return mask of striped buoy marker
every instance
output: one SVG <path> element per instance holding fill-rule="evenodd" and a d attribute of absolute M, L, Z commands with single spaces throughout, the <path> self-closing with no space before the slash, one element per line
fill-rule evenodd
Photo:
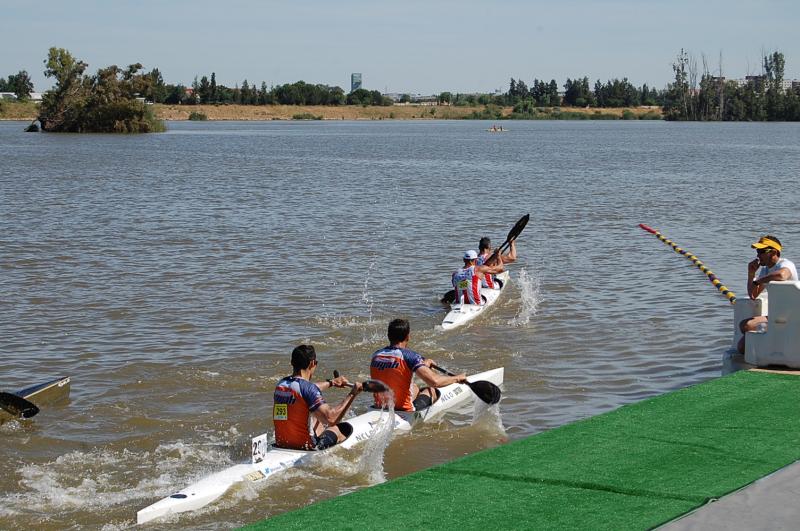
<path fill-rule="evenodd" d="M 708 278 L 713 285 L 729 300 L 731 304 L 735 304 L 736 298 L 735 293 L 728 289 L 709 268 L 692 253 L 684 249 L 680 248 L 677 244 L 665 237 L 658 231 L 644 224 L 639 224 L 640 228 L 655 235 L 660 240 L 664 243 L 672 247 L 674 251 L 684 256 L 700 269 Z"/>

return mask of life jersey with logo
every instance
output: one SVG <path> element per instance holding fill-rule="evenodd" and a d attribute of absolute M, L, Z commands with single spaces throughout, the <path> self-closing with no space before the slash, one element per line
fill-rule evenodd
<path fill-rule="evenodd" d="M 482 285 L 484 287 L 492 289 L 495 289 L 499 287 L 496 282 L 493 274 L 485 273 Z M 484 265 L 489 258 L 493 255 L 491 254 L 482 254 L 478 256 L 477 261 L 477 265 Z"/>
<path fill-rule="evenodd" d="M 475 274 L 475 266 L 469 267 L 460 269 L 454 272 L 452 276 L 452 282 L 455 292 L 455 302 L 460 303 L 463 295 L 465 304 L 482 304 L 481 291 L 482 282 L 481 277 Z"/>
<path fill-rule="evenodd" d="M 318 387 L 313 383 L 300 377 L 288 376 L 278 382 L 274 394 L 273 419 L 275 430 L 276 446 L 280 447 L 298 449 L 312 449 L 316 446 L 309 429 L 309 414 L 321 406 L 325 401 Z"/>
<path fill-rule="evenodd" d="M 389 346 L 375 352 L 372 356 L 370 368 L 370 377 L 386 384 L 393 391 L 395 402 L 395 410 L 408 411 L 414 411 L 412 396 L 412 382 L 414 372 L 424 364 L 424 358 L 412 350 Z M 375 404 L 378 408 L 383 406 L 383 394 L 374 393 Z"/>

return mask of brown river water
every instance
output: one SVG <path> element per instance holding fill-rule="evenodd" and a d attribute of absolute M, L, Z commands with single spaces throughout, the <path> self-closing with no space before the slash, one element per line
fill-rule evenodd
<path fill-rule="evenodd" d="M 258 485 L 243 485 L 205 509 L 172 517 L 151 526 L 166 529 L 225 529 L 251 522 L 716 377 L 731 336 L 732 307 L 690 262 L 636 226 L 646 222 L 694 253 L 741 297 L 752 240 L 769 231 L 783 240 L 787 258 L 800 259 L 797 178 L 800 168 L 800 128 L 795 124 L 681 124 L 658 122 L 511 122 L 503 135 L 486 133 L 491 122 L 323 122 L 171 123 L 165 134 L 134 136 L 25 134 L 21 122 L 0 123 L 0 390 L 14 390 L 63 375 L 73 377 L 70 403 L 43 409 L 33 420 L 0 426 L 0 529 L 123 529 L 135 525 L 136 511 L 213 472 L 248 458 L 249 438 L 271 429 L 271 392 L 278 379 L 289 372 L 289 352 L 300 342 L 317 346 L 321 379 L 338 370 L 352 379 L 366 378 L 370 353 L 385 344 L 386 323 L 396 316 L 412 321 L 412 348 L 452 369 L 470 372 L 505 366 L 504 396 L 497 412 L 476 420 L 463 412 L 394 439 L 385 449 L 364 456 L 355 450 L 326 463 L 299 468 Z M 483 316 L 463 330 L 437 331 L 445 312 L 438 300 L 462 254 L 486 234 L 499 244 L 515 221 L 529 211 L 532 219 L 520 238 L 509 291 Z M 369 401 L 361 396 L 354 409 L 362 412 Z M 327 395 L 338 402 L 342 390 Z"/>

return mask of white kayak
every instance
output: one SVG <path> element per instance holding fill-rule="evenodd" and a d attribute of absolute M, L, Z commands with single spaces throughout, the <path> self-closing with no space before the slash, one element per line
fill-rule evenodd
<path fill-rule="evenodd" d="M 211 475 L 137 512 L 137 524 L 142 524 L 167 515 L 200 509 L 221 497 L 235 484 L 246 481 L 260 482 L 283 470 L 301 464 L 312 456 L 319 456 L 343 448 L 347 449 L 367 440 L 377 431 L 376 426 L 382 417 L 390 413 L 375 409 L 345 421 L 353 428 L 351 435 L 342 443 L 327 450 L 317 451 L 289 450 L 267 445 L 267 433 L 252 440 L 252 462 L 238 464 Z M 441 396 L 431 407 L 415 412 L 394 412 L 394 432 L 408 432 L 417 424 L 434 420 L 441 417 L 445 412 L 475 398 L 468 385 L 462 384 L 453 384 L 439 389 Z M 469 382 L 485 380 L 499 386 L 503 383 L 504 369 L 500 367 L 468 377 Z"/>
<path fill-rule="evenodd" d="M 446 315 L 441 325 L 444 330 L 449 330 L 463 325 L 478 317 L 497 301 L 500 296 L 508 287 L 510 277 L 508 271 L 504 271 L 495 276 L 502 281 L 502 287 L 499 289 L 482 288 L 481 294 L 485 299 L 485 303 L 482 305 L 469 304 L 458 301 L 452 304 L 450 310 Z"/>

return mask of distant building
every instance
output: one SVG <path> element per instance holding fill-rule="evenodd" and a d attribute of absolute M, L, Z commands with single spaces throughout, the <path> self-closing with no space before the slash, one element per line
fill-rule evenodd
<path fill-rule="evenodd" d="M 362 73 L 351 73 L 351 92 L 353 92 L 361 88 L 362 88 Z"/>
<path fill-rule="evenodd" d="M 13 92 L 0 92 L 0 99 L 13 100 L 17 100 L 16 94 Z M 37 92 L 31 92 L 29 95 L 29 100 L 34 102 L 38 102 L 42 101 L 42 94 Z"/>

